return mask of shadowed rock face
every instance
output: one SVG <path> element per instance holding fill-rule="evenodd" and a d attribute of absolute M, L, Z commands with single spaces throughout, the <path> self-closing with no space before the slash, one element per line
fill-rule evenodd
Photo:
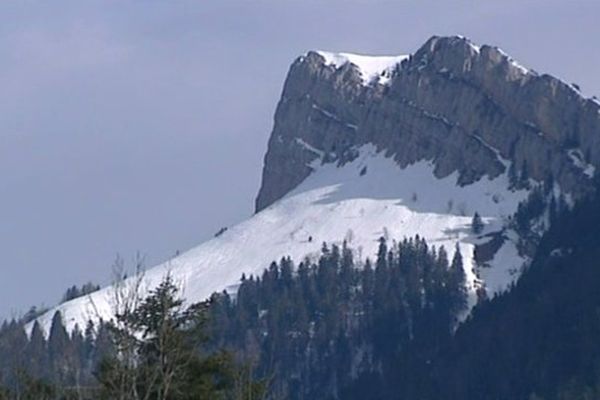
<path fill-rule="evenodd" d="M 540 75 L 519 65 L 499 49 L 489 46 L 478 47 L 462 37 L 432 37 L 412 56 L 398 65 L 389 83 L 385 85 L 375 82 L 364 85 L 358 67 L 348 63 L 340 67 L 326 64 L 325 58 L 314 51 L 298 58 L 291 66 L 275 116 L 274 126 L 266 153 L 261 186 L 256 202 L 257 212 L 279 199 L 305 179 L 313 169 L 308 165 L 320 157 L 325 162 L 344 163 L 353 157 L 358 146 L 371 142 L 396 160 L 400 167 L 425 159 L 435 163 L 435 175 L 440 178 L 459 171 L 459 184 L 466 185 L 486 176 L 493 178 L 506 170 L 502 159 L 514 162 L 517 172 L 526 169 L 529 177 L 539 181 L 552 177 L 563 189 L 577 198 L 590 190 L 590 177 L 584 173 L 581 164 L 600 166 L 600 106 L 595 102 L 584 98 L 572 87 L 549 75 Z M 571 160 L 574 149 L 582 160 L 579 166 Z"/>

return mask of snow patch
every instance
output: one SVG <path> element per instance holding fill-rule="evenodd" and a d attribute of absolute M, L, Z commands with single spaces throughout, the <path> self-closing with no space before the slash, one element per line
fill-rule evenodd
<path fill-rule="evenodd" d="M 523 74 L 527 74 L 529 73 L 529 69 L 528 69 L 519 63 L 515 60 L 511 58 L 509 58 L 509 62 L 518 70 Z"/>
<path fill-rule="evenodd" d="M 486 266 L 478 268 L 480 278 L 484 283 L 488 296 L 493 296 L 507 290 L 519 277 L 525 264 L 528 260 L 520 255 L 517 248 L 518 236 L 514 231 L 510 230 L 505 233 L 505 239 L 503 244 L 494 256 L 492 260 L 488 262 Z"/>
<path fill-rule="evenodd" d="M 349 123 L 344 121 L 339 117 L 321 107 L 314 103 L 313 102 L 312 107 L 312 108 L 318 111 L 327 117 L 336 121 L 342 124 L 351 129 L 355 130 L 357 129 L 357 125 Z"/>
<path fill-rule="evenodd" d="M 519 72 L 524 75 L 528 75 L 531 71 L 527 68 L 522 65 L 500 48 L 496 47 L 496 48 L 507 60 L 511 66 L 515 68 L 515 70 Z"/>
<path fill-rule="evenodd" d="M 562 257 L 570 253 L 569 251 L 562 248 L 554 248 L 550 253 L 550 257 Z"/>
<path fill-rule="evenodd" d="M 480 53 L 480 46 L 476 45 L 469 40 L 467 40 L 467 42 L 472 49 L 478 54 Z"/>
<path fill-rule="evenodd" d="M 585 159 L 583 153 L 578 149 L 571 149 L 567 152 L 572 162 L 576 167 L 582 171 L 584 175 L 591 179 L 595 176 L 595 166 L 584 161 Z"/>
<path fill-rule="evenodd" d="M 302 139 L 301 138 L 297 138 L 296 137 L 295 142 L 305 149 L 315 154 L 321 159 L 324 157 L 325 153 L 322 151 L 309 144 Z"/>
<path fill-rule="evenodd" d="M 478 141 L 485 147 L 491 151 L 495 154 L 497 159 L 506 169 L 507 172 L 511 164 L 511 161 L 502 157 L 502 156 L 498 149 L 492 146 L 481 137 L 480 136 L 475 134 L 471 134 L 471 138 L 472 137 Z"/>
<path fill-rule="evenodd" d="M 479 46 L 475 44 L 468 38 L 462 35 L 456 35 L 455 37 L 467 43 L 476 53 L 480 53 L 480 46 Z"/>
<path fill-rule="evenodd" d="M 389 83 L 394 67 L 409 57 L 408 55 L 392 56 L 379 56 L 361 55 L 349 53 L 336 53 L 321 51 L 317 51 L 318 54 L 325 58 L 325 65 L 333 65 L 337 70 L 348 63 L 352 64 L 357 67 L 361 74 L 364 84 L 369 84 L 377 79 L 380 84 L 385 84 Z"/>

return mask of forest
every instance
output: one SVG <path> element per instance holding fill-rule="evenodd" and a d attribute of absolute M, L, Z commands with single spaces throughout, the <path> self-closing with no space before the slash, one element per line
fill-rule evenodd
<path fill-rule="evenodd" d="M 419 236 L 397 240 L 380 239 L 376 258 L 359 260 L 350 246 L 323 243 L 319 256 L 298 261 L 285 257 L 267 267 L 261 276 L 242 276 L 237 294 L 216 293 L 204 303 L 187 305 L 169 276 L 146 296 L 128 295 L 126 289 L 114 320 L 66 331 L 61 315 L 57 312 L 47 337 L 36 322 L 27 336 L 24 327 L 28 319 L 5 321 L 0 329 L 1 399 L 431 399 L 479 399 L 572 400 L 600 397 L 600 290 L 599 251 L 600 199 L 594 197 L 552 214 L 553 223 L 540 240 L 531 264 L 514 287 L 490 300 L 483 294 L 469 313 L 461 251 L 430 246 Z M 527 214 L 539 215 L 540 207 L 523 207 L 514 222 L 527 227 Z"/>

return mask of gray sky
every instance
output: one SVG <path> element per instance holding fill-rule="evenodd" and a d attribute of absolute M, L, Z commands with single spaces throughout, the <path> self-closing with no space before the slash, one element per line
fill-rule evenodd
<path fill-rule="evenodd" d="M 413 1 L 203 1 L 72 1 L 20 1 L 0 3 L 0 318 L 22 313 L 31 305 L 53 305 L 68 286 L 91 280 L 105 284 L 110 278 L 110 265 L 118 252 L 129 259 L 139 250 L 151 265 L 207 239 L 222 226 L 230 225 L 251 215 L 273 114 L 287 70 L 294 58 L 310 49 L 379 54 L 399 54 L 413 52 L 433 34 L 464 34 L 477 43 L 497 44 L 524 65 L 579 84 L 587 95 L 600 94 L 600 1 L 505 1 L 491 2 Z"/>

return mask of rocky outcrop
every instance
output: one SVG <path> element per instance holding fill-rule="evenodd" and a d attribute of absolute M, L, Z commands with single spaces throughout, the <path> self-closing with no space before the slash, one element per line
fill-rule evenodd
<path fill-rule="evenodd" d="M 310 174 L 312 162 L 345 162 L 353 157 L 358 146 L 371 142 L 394 158 L 401 167 L 425 159 L 434 163 L 436 177 L 444 177 L 458 170 L 458 183 L 464 186 L 485 176 L 492 178 L 507 170 L 510 161 L 518 172 L 526 173 L 529 178 L 540 181 L 551 178 L 560 184 L 562 190 L 578 197 L 590 190 L 591 171 L 600 165 L 600 106 L 596 101 L 583 98 L 576 88 L 548 75 L 542 75 L 524 68 L 496 47 L 486 46 L 478 47 L 463 37 L 432 37 L 415 53 L 396 67 L 390 80 L 383 84 L 375 80 L 365 85 L 358 67 L 350 63 L 340 66 L 327 63 L 325 57 L 313 51 L 295 60 L 289 72 L 275 116 L 274 126 L 266 153 L 261 186 L 256 202 L 256 211 L 263 209 L 286 194 Z"/>

